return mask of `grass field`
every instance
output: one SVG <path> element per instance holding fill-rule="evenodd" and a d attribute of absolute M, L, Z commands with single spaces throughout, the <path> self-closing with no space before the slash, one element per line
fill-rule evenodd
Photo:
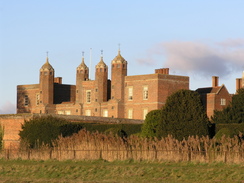
<path fill-rule="evenodd" d="M 92 161 L 34 161 L 12 160 L 0 160 L 0 182 L 8 182 L 10 183 L 21 182 L 25 183 L 34 182 L 85 182 L 89 183 L 96 182 L 141 182 L 153 183 L 160 182 L 189 182 L 187 183 L 196 182 L 210 182 L 224 182 L 228 183 L 235 182 L 244 182 L 244 165 L 228 165 L 223 163 L 211 164 L 207 164 L 179 163 L 175 163 L 145 162 L 123 161 L 107 162 L 102 160 Z"/>

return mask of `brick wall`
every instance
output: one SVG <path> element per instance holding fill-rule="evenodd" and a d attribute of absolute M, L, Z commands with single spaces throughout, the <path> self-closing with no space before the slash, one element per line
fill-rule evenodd
<path fill-rule="evenodd" d="M 48 114 L 24 114 L 18 115 L 20 114 L 14 115 L 0 115 L 0 125 L 3 127 L 4 131 L 3 141 L 3 145 L 5 149 L 14 148 L 18 148 L 20 144 L 20 140 L 19 133 L 21 129 L 21 125 L 24 124 L 25 120 L 29 120 L 33 118 L 33 116 L 45 116 Z M 64 118 L 72 122 L 84 122 L 99 123 L 103 123 L 114 124 L 112 123 L 119 124 L 141 124 L 144 122 L 141 120 L 135 120 L 112 118 L 95 117 L 95 116 L 89 117 L 91 116 L 69 115 L 55 115 L 53 114 L 52 116 Z"/>

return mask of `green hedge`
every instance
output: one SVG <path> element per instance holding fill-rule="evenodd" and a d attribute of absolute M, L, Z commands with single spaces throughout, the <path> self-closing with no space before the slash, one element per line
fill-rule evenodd
<path fill-rule="evenodd" d="M 97 131 L 103 133 L 107 131 L 107 130 L 112 128 L 119 129 L 120 129 L 126 132 L 127 135 L 129 136 L 133 134 L 137 134 L 141 132 L 141 130 L 142 124 L 104 124 L 90 123 L 86 123 L 82 122 L 84 123 L 79 123 L 80 125 L 88 131 L 94 132 Z"/>
<path fill-rule="evenodd" d="M 66 137 L 78 132 L 82 129 L 86 129 L 88 131 L 95 132 L 97 131 L 103 133 L 108 133 L 109 131 L 124 137 L 128 136 L 132 134 L 140 133 L 141 129 L 141 125 L 135 124 L 101 124 L 73 122 L 67 121 L 66 119 L 49 116 L 44 117 L 37 117 L 25 122 L 22 126 L 22 129 L 19 134 L 23 143 L 21 144 L 26 144 L 32 148 L 37 148 L 44 144 L 46 145 L 53 146 L 52 142 L 60 136 Z M 1 130 L 0 135 L 1 136 Z"/>
<path fill-rule="evenodd" d="M 226 124 L 216 124 L 215 133 L 215 134 L 219 133 L 217 132 L 224 128 L 230 129 L 230 130 L 235 132 L 236 135 L 239 135 L 239 131 L 240 132 L 244 134 L 244 123 L 230 123 Z"/>

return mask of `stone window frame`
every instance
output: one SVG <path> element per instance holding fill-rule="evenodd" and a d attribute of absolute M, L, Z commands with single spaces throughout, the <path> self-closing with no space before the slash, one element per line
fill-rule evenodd
<path fill-rule="evenodd" d="M 128 100 L 131 101 L 133 100 L 133 86 L 129 86 L 128 89 Z"/>
<path fill-rule="evenodd" d="M 29 99 L 28 95 L 24 95 L 24 106 L 28 106 L 29 104 Z"/>
<path fill-rule="evenodd" d="M 40 93 L 36 93 L 36 105 L 37 107 L 40 103 Z"/>
<path fill-rule="evenodd" d="M 131 108 L 132 109 L 128 109 L 128 119 L 133 119 L 133 109 Z"/>
<path fill-rule="evenodd" d="M 86 103 L 91 103 L 91 90 L 86 90 Z"/>
<path fill-rule="evenodd" d="M 144 85 L 146 86 L 143 86 L 143 100 L 148 100 L 148 92 L 149 94 L 148 89 L 148 85 Z"/>
<path fill-rule="evenodd" d="M 144 121 L 146 118 L 147 113 L 148 115 L 148 108 L 143 108 L 142 114 L 143 116 L 142 115 Z"/>
<path fill-rule="evenodd" d="M 225 98 L 221 98 L 220 103 L 220 105 L 223 105 L 221 106 L 226 105 L 226 99 Z"/>

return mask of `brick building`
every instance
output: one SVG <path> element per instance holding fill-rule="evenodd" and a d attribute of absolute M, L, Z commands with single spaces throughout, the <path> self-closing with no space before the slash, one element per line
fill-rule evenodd
<path fill-rule="evenodd" d="M 111 80 L 108 79 L 108 66 L 104 63 L 102 55 L 99 62 L 96 66 L 95 73 L 95 80 L 89 80 L 89 69 L 86 65 L 83 56 L 81 64 L 76 68 L 76 85 L 72 85 L 62 84 L 62 77 L 55 77 L 55 71 L 49 62 L 47 57 L 46 62 L 40 69 L 39 84 L 23 85 L 17 85 L 17 113 L 41 113 L 58 114 L 75 115 L 96 116 L 120 118 L 143 119 L 148 112 L 155 109 L 160 109 L 165 103 L 168 96 L 180 89 L 189 89 L 189 77 L 184 76 L 170 75 L 168 68 L 156 69 L 154 74 L 127 76 L 127 62 L 121 55 L 119 50 L 117 56 L 111 61 Z"/>
<path fill-rule="evenodd" d="M 229 105 L 229 104 L 232 100 L 232 96 L 228 91 L 224 84 L 223 83 L 220 87 L 219 84 L 219 79 L 217 76 L 213 76 L 212 79 L 212 87 L 200 88 L 199 88 L 196 90 L 201 96 L 202 101 L 206 111 L 209 118 L 214 114 L 214 110 L 221 110 Z"/>

